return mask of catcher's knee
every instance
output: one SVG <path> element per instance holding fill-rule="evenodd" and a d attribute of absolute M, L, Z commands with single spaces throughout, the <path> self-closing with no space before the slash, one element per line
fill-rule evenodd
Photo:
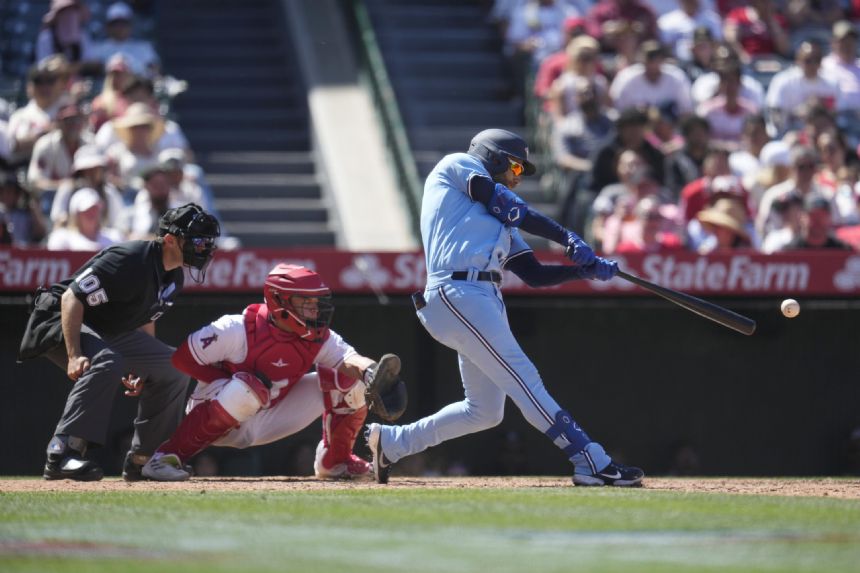
<path fill-rule="evenodd" d="M 327 394 L 327 409 L 341 404 L 353 410 L 357 410 L 365 406 L 365 398 L 366 386 L 364 382 L 348 376 L 330 368 L 319 366 L 317 371 L 320 389 Z"/>
<path fill-rule="evenodd" d="M 249 419 L 269 402 L 269 389 L 255 376 L 249 373 L 241 372 L 235 374 L 219 393 L 216 399 L 227 412 L 240 423 Z"/>

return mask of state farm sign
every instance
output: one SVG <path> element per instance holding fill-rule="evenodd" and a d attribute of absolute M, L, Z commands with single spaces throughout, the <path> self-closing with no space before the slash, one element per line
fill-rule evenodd
<path fill-rule="evenodd" d="M 757 292 L 764 291 L 806 291 L 809 285 L 811 270 L 809 260 L 777 261 L 766 258 L 753 259 L 749 256 L 739 255 L 726 260 L 714 260 L 704 257 L 699 257 L 692 261 L 678 260 L 674 257 L 649 255 L 642 262 L 643 277 L 651 281 L 676 290 Z"/>
<path fill-rule="evenodd" d="M 700 256 L 694 253 L 652 254 L 618 258 L 621 268 L 667 287 L 695 294 L 715 295 L 764 296 L 789 293 L 798 296 L 853 296 L 860 293 L 860 256 L 850 253 L 813 251 L 768 256 L 738 250 L 730 255 Z M 246 249 L 237 251 L 219 251 L 211 264 L 204 285 L 186 281 L 187 290 L 209 292 L 258 292 L 270 268 L 282 262 L 304 265 L 317 271 L 338 294 L 406 294 L 424 288 L 426 274 L 425 261 L 422 252 L 384 253 L 357 253 L 324 249 Z M 0 249 L 0 292 L 29 292 L 41 284 L 50 284 L 68 276 L 86 262 L 93 253 Z M 504 272 L 503 290 L 506 294 L 539 296 L 648 295 L 643 291 L 620 278 L 606 283 L 595 281 L 575 281 L 549 288 L 531 289 L 510 272 Z M 569 264 L 558 252 L 541 252 L 536 255 L 546 264 Z"/>

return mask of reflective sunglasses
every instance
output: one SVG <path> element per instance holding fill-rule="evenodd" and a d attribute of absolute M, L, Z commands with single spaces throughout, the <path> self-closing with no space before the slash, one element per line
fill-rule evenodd
<path fill-rule="evenodd" d="M 215 239 L 210 237 L 196 237 L 192 238 L 186 239 L 192 245 L 194 253 L 199 254 L 205 253 L 214 250 L 215 244 Z"/>
<path fill-rule="evenodd" d="M 524 170 L 523 164 L 517 162 L 509 158 L 510 169 L 515 176 L 519 176 L 523 174 Z"/>

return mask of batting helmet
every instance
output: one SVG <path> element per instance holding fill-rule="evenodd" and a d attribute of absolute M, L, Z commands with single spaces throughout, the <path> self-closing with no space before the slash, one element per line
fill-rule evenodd
<path fill-rule="evenodd" d="M 526 142 L 521 137 L 514 133 L 506 130 L 493 128 L 482 131 L 474 136 L 469 147 L 468 154 L 479 158 L 492 177 L 503 173 L 509 169 L 509 159 L 513 159 L 524 166 L 524 175 L 533 175 L 536 171 L 535 165 L 528 161 L 528 148 Z"/>
<path fill-rule="evenodd" d="M 264 299 L 269 310 L 271 319 L 279 328 L 298 334 L 301 338 L 317 342 L 323 340 L 328 332 L 334 309 L 331 299 L 331 292 L 318 274 L 311 270 L 301 266 L 285 264 L 278 264 L 267 276 L 264 286 Z M 316 301 L 305 301 L 297 305 L 294 296 L 316 299 Z"/>
<path fill-rule="evenodd" d="M 215 240 L 220 236 L 220 226 L 215 217 L 207 213 L 198 205 L 190 203 L 179 207 L 170 209 L 159 219 L 157 236 L 162 237 L 169 233 L 184 240 L 182 248 L 183 264 L 199 271 L 199 279 L 193 275 L 194 281 L 201 282 L 205 277 L 205 272 L 216 250 Z"/>

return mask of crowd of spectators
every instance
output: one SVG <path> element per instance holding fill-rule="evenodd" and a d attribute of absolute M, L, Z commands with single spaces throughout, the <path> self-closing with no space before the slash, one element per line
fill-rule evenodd
<path fill-rule="evenodd" d="M 116 1 L 105 8 L 104 39 L 92 39 L 88 26 L 90 7 L 85 0 L 52 0 L 34 44 L 34 62 L 26 76 L 26 102 L 5 102 L 0 108 L 12 112 L 0 117 L 0 185 L 0 244 L 61 250 L 98 250 L 120 240 L 154 238 L 158 217 L 172 207 L 194 201 L 212 212 L 211 198 L 180 125 L 165 116 L 166 104 L 156 96 L 155 84 L 161 79 L 161 62 L 151 42 L 132 37 L 136 15 L 128 4 Z"/>
<path fill-rule="evenodd" d="M 503 37 L 517 86 L 511 95 L 533 100 L 534 147 L 542 154 L 558 196 L 560 219 L 607 254 L 685 249 L 705 253 L 745 247 L 767 253 L 808 248 L 860 249 L 860 158 L 860 62 L 857 58 L 860 1 L 834 0 L 495 0 L 490 15 Z"/>

